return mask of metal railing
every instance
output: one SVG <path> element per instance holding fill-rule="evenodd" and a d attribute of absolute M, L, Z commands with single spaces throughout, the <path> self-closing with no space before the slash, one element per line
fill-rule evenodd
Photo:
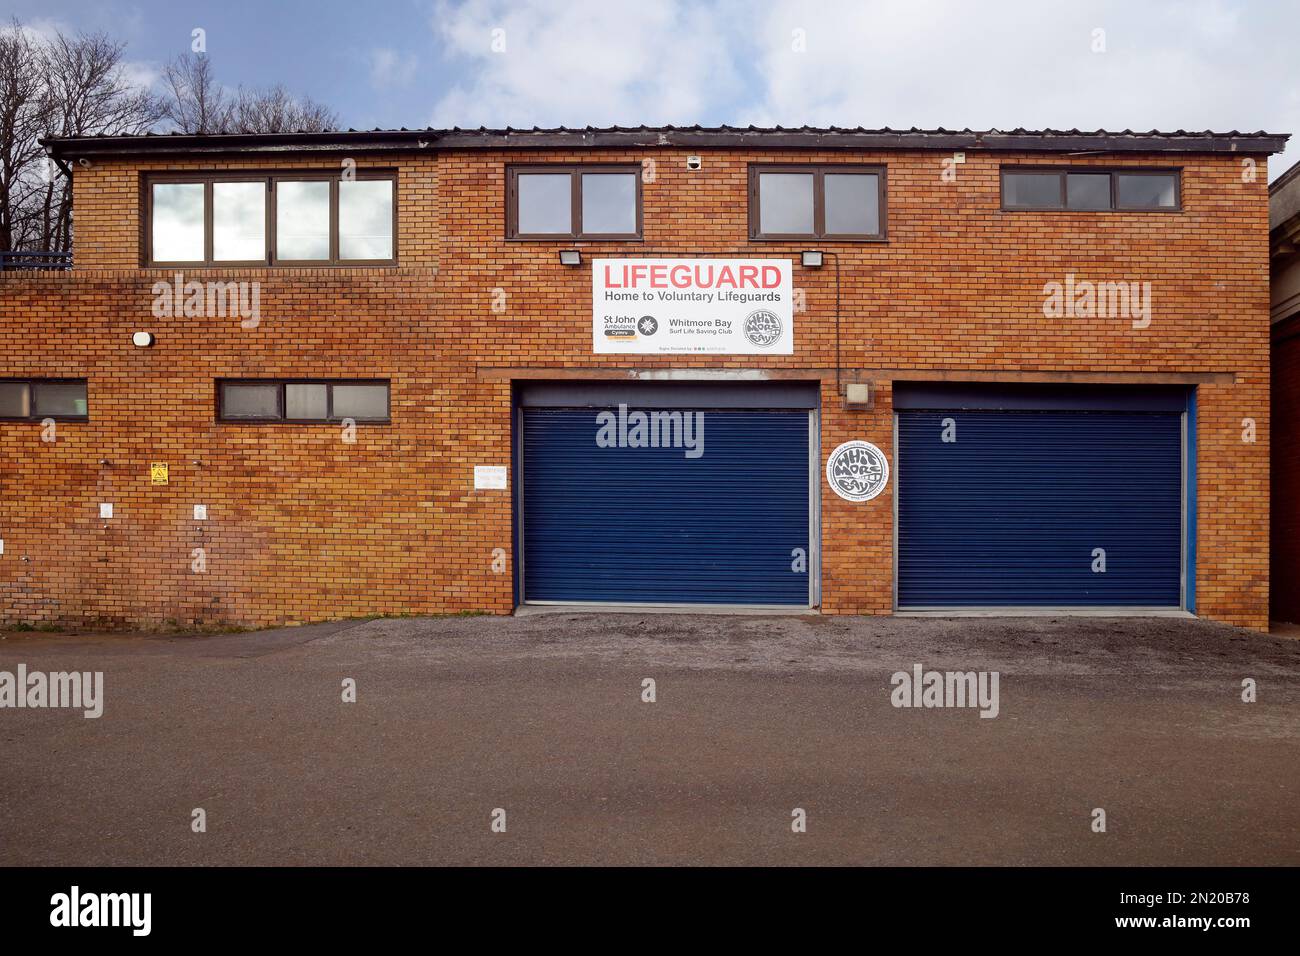
<path fill-rule="evenodd" d="M 0 271 L 19 270 L 67 270 L 72 268 L 72 252 L 65 252 L 0 251 Z"/>

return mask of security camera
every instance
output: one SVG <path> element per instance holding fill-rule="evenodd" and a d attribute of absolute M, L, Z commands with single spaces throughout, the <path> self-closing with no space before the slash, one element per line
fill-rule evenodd
<path fill-rule="evenodd" d="M 84 157 L 77 160 L 79 166 L 83 168 L 89 168 L 91 164 L 90 160 Z"/>
<path fill-rule="evenodd" d="M 698 170 L 702 168 L 702 161 L 700 155 L 689 155 L 686 160 L 686 166 L 688 170 Z"/>

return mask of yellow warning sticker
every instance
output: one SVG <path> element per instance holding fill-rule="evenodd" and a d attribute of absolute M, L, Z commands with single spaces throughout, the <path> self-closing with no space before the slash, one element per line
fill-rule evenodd
<path fill-rule="evenodd" d="M 169 467 L 167 462 L 154 462 L 150 464 L 150 475 L 151 483 L 155 485 L 164 485 L 168 484 L 169 478 Z"/>

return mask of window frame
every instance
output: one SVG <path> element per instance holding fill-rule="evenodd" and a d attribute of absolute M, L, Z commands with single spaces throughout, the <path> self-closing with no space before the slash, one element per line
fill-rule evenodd
<path fill-rule="evenodd" d="M 390 168 L 357 169 L 355 180 L 386 180 L 392 182 L 392 230 L 393 256 L 389 259 L 340 259 L 338 255 L 339 243 L 339 185 L 342 180 L 342 173 L 316 168 L 301 169 L 194 171 L 167 171 L 142 174 L 141 183 L 143 217 L 141 224 L 142 267 L 206 269 L 219 268 L 312 268 L 326 266 L 334 268 L 396 266 L 399 261 L 399 218 L 398 171 Z M 287 260 L 278 258 L 276 244 L 276 183 L 286 180 L 311 181 L 330 181 L 329 242 L 329 258 L 321 260 Z M 214 223 L 213 186 L 214 182 L 259 182 L 265 185 L 264 224 L 265 254 L 263 258 L 251 260 L 214 260 Z M 153 185 L 162 183 L 204 185 L 204 259 L 200 261 L 155 260 L 153 245 Z"/>
<path fill-rule="evenodd" d="M 1122 167 L 1064 166 L 1046 165 L 1004 165 L 1000 167 L 1000 210 L 1004 212 L 1063 212 L 1079 214 L 1110 213 L 1183 213 L 1182 167 Z M 1008 206 L 1006 200 L 1006 177 L 1008 173 L 1058 174 L 1059 182 L 1060 206 Z M 1119 175 L 1160 176 L 1174 176 L 1175 206 L 1118 206 L 1118 179 Z M 1072 208 L 1068 206 L 1068 178 L 1070 174 L 1110 175 L 1110 206 L 1102 209 Z"/>
<path fill-rule="evenodd" d="M 388 425 L 392 423 L 392 379 L 362 379 L 354 378 L 332 379 L 291 377 L 277 378 L 239 378 L 215 378 L 215 421 L 219 424 L 241 425 L 246 424 L 335 425 L 350 417 L 358 425 Z M 277 407 L 280 414 L 276 417 L 226 417 L 224 410 L 224 388 L 228 385 L 256 385 L 277 387 Z M 384 418 L 357 418 L 353 416 L 334 416 L 334 386 L 345 386 L 356 385 L 384 386 L 387 390 L 386 412 Z M 290 385 L 326 385 L 326 418 L 285 418 L 287 405 L 286 388 Z"/>
<path fill-rule="evenodd" d="M 644 234 L 642 165 L 638 163 L 527 163 L 506 165 L 505 237 L 507 241 L 569 243 L 579 241 L 606 242 L 641 242 Z M 633 175 L 635 184 L 635 232 L 627 234 L 587 233 L 582 232 L 582 175 L 601 173 L 620 173 Z M 521 174 L 556 174 L 570 174 L 570 233 L 519 233 L 518 228 L 518 179 Z"/>
<path fill-rule="evenodd" d="M 29 405 L 33 413 L 27 416 L 16 416 L 0 415 L 0 422 L 43 422 L 48 419 L 56 421 L 79 422 L 87 422 L 90 418 L 90 409 L 88 379 L 84 377 L 63 378 L 43 376 L 38 377 L 8 376 L 0 376 L 0 384 L 22 384 L 28 387 Z M 49 415 L 36 413 L 37 406 L 36 397 L 38 387 L 43 384 L 54 384 L 59 385 L 80 384 L 85 387 L 87 412 L 83 415 Z"/>
<path fill-rule="evenodd" d="M 750 241 L 821 242 L 888 242 L 887 192 L 887 166 L 879 164 L 837 163 L 750 163 L 748 170 L 748 229 Z M 765 173 L 800 173 L 813 175 L 813 232 L 808 234 L 798 233 L 761 233 L 760 176 Z M 824 178 L 827 173 L 854 175 L 877 175 L 878 233 L 825 233 L 825 197 Z"/>

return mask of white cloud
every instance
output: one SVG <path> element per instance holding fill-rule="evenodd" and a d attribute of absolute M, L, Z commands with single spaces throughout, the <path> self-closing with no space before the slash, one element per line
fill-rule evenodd
<path fill-rule="evenodd" d="M 1090 3 L 1059 0 L 1006 0 L 995 5 L 958 0 L 838 0 L 744 3 L 739 0 L 609 0 L 444 2 L 434 22 L 457 78 L 434 107 L 432 125 L 556 125 L 719 124 L 1121 129 L 1300 131 L 1300 86 L 1294 66 L 1300 7 L 1292 0 L 1233 3 L 1228 0 L 1100 0 Z M 1273 176 L 1300 157 L 1299 144 L 1270 163 Z M 492 52 L 493 29 L 504 30 L 505 52 Z M 807 52 L 791 49 L 796 28 L 805 32 Z M 1105 52 L 1092 52 L 1095 29 L 1105 30 Z"/>
<path fill-rule="evenodd" d="M 162 72 L 156 64 L 143 61 L 128 61 L 122 63 L 122 73 L 124 80 L 129 84 L 147 90 L 155 89 L 159 84 L 162 78 Z"/>
<path fill-rule="evenodd" d="M 21 22 L 20 31 L 32 42 L 42 43 L 52 40 L 61 32 L 67 35 L 72 35 L 76 32 L 72 30 L 64 23 L 56 20 L 43 18 L 25 22 Z M 12 23 L 7 21 L 0 21 L 0 33 L 12 33 L 13 29 Z"/>
<path fill-rule="evenodd" d="M 726 3 L 642 2 L 635 0 L 581 0 L 552 4 L 529 0 L 487 0 L 483 3 L 439 6 L 434 25 L 455 61 L 466 63 L 465 80 L 454 85 L 435 105 L 433 125 L 620 125 L 694 123 L 705 112 L 740 95 L 739 79 L 726 47 Z"/>
<path fill-rule="evenodd" d="M 370 75 L 371 85 L 378 90 L 385 90 L 408 85 L 414 80 L 419 68 L 419 58 L 414 54 L 405 54 L 390 48 L 375 48 L 370 53 Z"/>

